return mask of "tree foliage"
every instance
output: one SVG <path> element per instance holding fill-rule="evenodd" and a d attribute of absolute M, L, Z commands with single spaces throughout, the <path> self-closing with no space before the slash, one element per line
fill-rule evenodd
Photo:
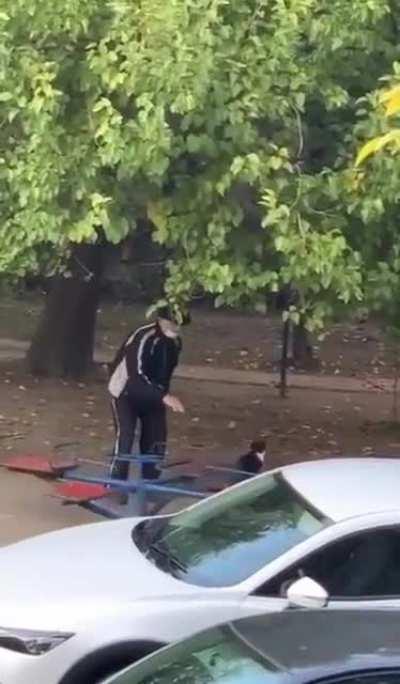
<path fill-rule="evenodd" d="M 356 163 L 356 167 L 360 167 L 367 159 L 388 147 L 392 147 L 394 151 L 398 151 L 400 147 L 400 128 L 392 128 L 392 129 L 373 138 L 364 144 L 357 156 Z M 400 114 L 400 86 L 397 85 L 389 90 L 382 93 L 379 99 L 379 104 L 383 105 L 385 118 L 389 118 Z"/>
<path fill-rule="evenodd" d="M 265 294 L 287 283 L 295 284 L 301 295 L 300 304 L 290 315 L 318 328 L 327 314 L 362 297 L 363 281 L 360 252 L 351 240 L 348 215 L 343 209 L 341 180 L 335 169 L 345 158 L 346 143 L 355 121 L 357 99 L 366 94 L 398 55 L 395 11 L 380 0 L 202 0 L 73 0 L 55 9 L 52 0 L 0 0 L 0 189 L 0 273 L 18 275 L 64 260 L 72 243 L 105 239 L 118 244 L 134 228 L 137 217 L 149 216 L 154 228 L 154 239 L 174 250 L 166 289 L 168 297 L 179 305 L 201 289 L 215 294 L 219 303 L 249 302 L 256 307 L 264 306 Z"/>
<path fill-rule="evenodd" d="M 384 86 L 382 90 L 374 91 L 360 103 L 360 121 L 355 130 L 356 139 L 360 141 L 360 147 L 356 159 L 353 174 L 353 184 L 349 198 L 351 215 L 357 219 L 362 228 L 362 247 L 365 299 L 369 308 L 377 311 L 386 322 L 389 334 L 398 340 L 400 332 L 400 237 L 398 229 L 398 204 L 400 197 L 400 130 L 398 126 L 400 114 L 400 64 L 395 63 L 393 75 L 382 78 Z"/>
<path fill-rule="evenodd" d="M 394 365 L 392 418 L 394 423 L 398 425 L 398 391 L 400 374 L 400 243 L 397 218 L 399 195 L 398 187 L 399 173 L 400 127 L 398 127 L 400 115 L 400 65 L 395 62 L 393 75 L 382 79 L 386 86 L 382 91 L 374 92 L 366 99 L 366 103 L 371 106 L 370 111 L 363 109 L 361 113 L 363 117 L 359 127 L 360 137 L 367 135 L 371 138 L 362 145 L 357 155 L 355 166 L 355 179 L 354 188 L 356 197 L 352 205 L 353 211 L 361 215 L 365 229 L 366 265 L 366 297 L 370 307 L 378 311 L 386 326 L 387 337 L 391 346 Z"/>

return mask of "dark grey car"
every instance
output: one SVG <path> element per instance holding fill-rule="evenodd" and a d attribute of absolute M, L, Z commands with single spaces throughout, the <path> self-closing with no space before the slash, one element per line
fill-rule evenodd
<path fill-rule="evenodd" d="M 294 610 L 242 620 L 212 629 L 163 650 L 108 680 L 107 684 L 337 684 L 400 684 L 400 613 L 390 609 L 378 611 L 314 611 Z"/>

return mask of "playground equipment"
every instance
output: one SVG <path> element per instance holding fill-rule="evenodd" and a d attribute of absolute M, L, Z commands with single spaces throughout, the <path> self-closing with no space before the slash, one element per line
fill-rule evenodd
<path fill-rule="evenodd" d="M 248 473 L 235 469 L 213 466 L 207 466 L 201 474 L 172 472 L 181 466 L 191 465 L 189 461 L 166 462 L 165 457 L 151 454 L 128 455 L 120 454 L 115 460 L 127 462 L 136 470 L 136 476 L 121 480 L 111 478 L 104 463 L 81 459 L 73 459 L 53 460 L 41 455 L 24 455 L 13 457 L 0 464 L 10 471 L 27 473 L 41 478 L 56 480 L 52 495 L 64 505 L 79 505 L 107 518 L 157 515 L 175 512 L 249 477 Z M 147 480 L 142 477 L 142 466 L 149 463 L 155 464 L 161 473 L 159 479 Z"/>

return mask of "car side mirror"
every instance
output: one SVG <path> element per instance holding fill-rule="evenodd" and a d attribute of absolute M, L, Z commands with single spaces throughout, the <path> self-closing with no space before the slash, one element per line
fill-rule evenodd
<path fill-rule="evenodd" d="M 329 595 L 325 588 L 309 577 L 302 577 L 291 584 L 287 591 L 287 597 L 290 607 L 313 608 L 322 608 L 326 607 L 329 601 Z"/>

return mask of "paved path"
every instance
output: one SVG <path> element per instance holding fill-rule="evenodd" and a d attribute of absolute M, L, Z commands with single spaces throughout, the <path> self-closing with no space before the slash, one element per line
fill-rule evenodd
<path fill-rule="evenodd" d="M 64 506 L 57 500 L 50 496 L 52 489 L 52 484 L 31 476 L 18 473 L 11 473 L 4 468 L 0 468 L 0 546 L 42 533 L 80 524 L 100 520 L 98 517 L 76 506 Z M 0 339 L 0 361 L 17 360 L 24 357 L 28 344 L 20 341 Z"/>
<path fill-rule="evenodd" d="M 345 377 L 322 375 L 292 374 L 288 373 L 288 386 L 292 388 L 319 391 L 327 391 L 347 393 L 380 392 L 392 392 L 392 380 L 385 378 L 361 379 Z M 218 382 L 224 384 L 241 384 L 257 386 L 276 386 L 279 381 L 277 374 L 268 373 L 257 371 L 247 371 L 208 367 L 210 366 L 180 366 L 176 372 L 176 376 L 182 379 L 187 379 L 210 382 Z"/>
<path fill-rule="evenodd" d="M 42 533 L 94 521 L 99 521 L 100 518 L 76 506 L 64 506 L 57 500 L 50 496 L 52 484 L 28 475 L 12 473 L 1 467 L 0 472 L 0 546 Z"/>
<path fill-rule="evenodd" d="M 330 391 L 347 393 L 382 392 L 392 392 L 392 380 L 388 378 L 383 378 L 376 376 L 371 376 L 367 379 L 324 375 L 311 375 L 300 373 L 288 373 L 288 386 L 297 389 L 305 389 L 317 391 Z M 216 368 L 212 366 L 198 366 L 180 365 L 177 369 L 175 376 L 182 379 L 210 382 L 215 382 L 223 384 L 241 384 L 255 386 L 276 386 L 278 379 L 277 374 L 258 371 L 248 371 L 225 368 Z M 28 342 L 9 339 L 0 338 L 0 361 L 9 361 L 23 359 L 29 346 Z M 111 359 L 110 355 L 98 349 L 95 354 L 95 361 L 99 363 L 108 363 Z"/>

